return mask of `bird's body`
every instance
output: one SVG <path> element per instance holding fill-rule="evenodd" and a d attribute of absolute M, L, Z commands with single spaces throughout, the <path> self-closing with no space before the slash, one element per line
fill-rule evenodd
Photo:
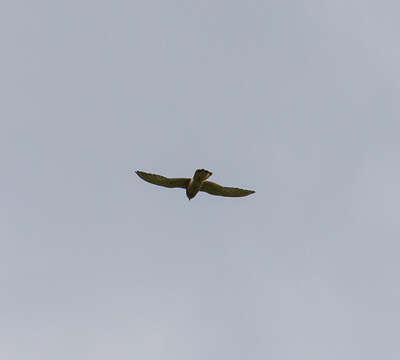
<path fill-rule="evenodd" d="M 140 171 L 136 171 L 136 173 L 139 177 L 148 182 L 153 184 L 170 188 L 182 188 L 186 189 L 186 194 L 189 200 L 196 196 L 196 194 L 200 191 L 206 192 L 213 195 L 229 197 L 241 197 L 249 195 L 256 191 L 230 187 L 224 187 L 215 183 L 206 180 L 213 174 L 209 171 L 204 169 L 197 169 L 193 177 L 191 178 L 168 178 L 160 175 L 147 173 Z"/>
<path fill-rule="evenodd" d="M 189 199 L 189 200 L 196 196 L 196 195 L 200 190 L 203 182 L 209 178 L 212 174 L 212 173 L 207 170 L 202 169 L 198 169 L 190 180 L 188 185 L 186 189 L 186 194 Z"/>

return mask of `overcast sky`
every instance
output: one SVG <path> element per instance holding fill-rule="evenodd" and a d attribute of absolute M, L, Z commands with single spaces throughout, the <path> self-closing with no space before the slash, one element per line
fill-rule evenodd
<path fill-rule="evenodd" d="M 400 220 L 400 101 L 400 6 L 397 1 L 321 0 L 281 1 L 4 1 L 0 7 L 1 72 L 0 143 L 0 358 L 10 360 L 101 360 L 106 359 L 235 360 L 252 359 L 396 360 L 400 359 Z M 174 177 L 190 177 L 198 167 L 213 171 L 212 182 L 257 190 L 256 194 L 242 198 L 223 198 L 201 193 L 189 203 L 183 190 L 157 187 L 142 181 L 132 172 L 138 169 Z"/>

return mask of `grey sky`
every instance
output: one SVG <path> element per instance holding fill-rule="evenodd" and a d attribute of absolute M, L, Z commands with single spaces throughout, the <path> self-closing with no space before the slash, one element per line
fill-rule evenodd
<path fill-rule="evenodd" d="M 0 196 L 0 358 L 9 360 L 85 359 L 325 359 L 400 359 L 399 210 L 400 59 L 398 5 L 396 1 L 279 1 L 60 1 L 7 1 L 0 6 L 1 67 L 0 148 L 1 159 Z M 197 167 L 213 171 L 212 181 L 257 190 L 255 195 L 238 199 L 220 198 L 201 193 L 189 203 L 183 190 L 162 189 L 143 182 L 132 171 L 137 169 L 172 176 L 190 176 Z"/>

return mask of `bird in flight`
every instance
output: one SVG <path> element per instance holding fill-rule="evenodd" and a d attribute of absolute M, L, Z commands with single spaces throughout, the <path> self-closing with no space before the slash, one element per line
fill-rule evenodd
<path fill-rule="evenodd" d="M 197 169 L 193 177 L 191 178 L 168 178 L 160 175 L 147 173 L 140 171 L 136 171 L 136 174 L 142 179 L 153 184 L 170 188 L 181 188 L 186 189 L 186 194 L 189 200 L 195 197 L 198 192 L 201 191 L 214 195 L 228 197 L 243 197 L 255 193 L 255 191 L 242 189 L 234 187 L 225 187 L 207 180 L 213 173 L 204 169 Z"/>

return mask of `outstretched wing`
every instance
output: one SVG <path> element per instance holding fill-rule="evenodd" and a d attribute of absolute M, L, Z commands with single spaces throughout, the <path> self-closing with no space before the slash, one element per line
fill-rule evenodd
<path fill-rule="evenodd" d="M 140 171 L 136 171 L 136 174 L 142 179 L 148 182 L 153 184 L 170 188 L 186 188 L 189 183 L 190 179 L 188 178 L 168 178 L 160 175 L 147 173 L 145 172 Z"/>
<path fill-rule="evenodd" d="M 252 190 L 248 190 L 232 187 L 224 187 L 220 185 L 210 181 L 206 181 L 202 183 L 202 185 L 199 191 L 203 191 L 213 195 L 229 197 L 240 197 L 247 196 L 254 193 L 256 192 Z"/>

